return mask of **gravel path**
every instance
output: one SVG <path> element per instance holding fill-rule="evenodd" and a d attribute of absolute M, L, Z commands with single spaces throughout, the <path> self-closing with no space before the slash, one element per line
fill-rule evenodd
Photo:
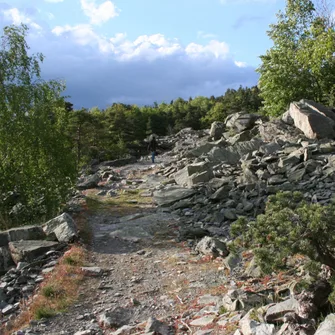
<path fill-rule="evenodd" d="M 103 269 L 103 275 L 96 277 L 92 276 L 86 278 L 81 287 L 79 301 L 65 313 L 46 321 L 39 322 L 30 329 L 37 334 L 74 334 L 80 331 L 84 334 L 111 334 L 112 330 L 103 330 L 98 326 L 99 317 L 104 313 L 115 310 L 120 314 L 117 318 L 121 324 L 136 325 L 145 323 L 149 317 L 156 317 L 177 325 L 179 319 L 187 310 L 188 304 L 192 304 L 197 297 L 212 287 L 220 287 L 226 279 L 219 270 L 220 264 L 216 263 L 200 263 L 197 255 L 192 255 L 190 248 L 186 247 L 185 243 L 175 242 L 179 219 L 170 213 L 165 212 L 151 205 L 131 210 L 131 215 L 121 216 L 116 211 L 111 211 L 105 206 L 103 211 L 99 211 L 91 215 L 88 219 L 94 233 L 93 243 L 91 249 L 91 265 Z M 155 170 L 147 162 L 121 168 L 119 173 L 137 178 L 143 174 L 147 174 Z M 149 178 L 149 187 L 158 182 L 158 178 Z"/>

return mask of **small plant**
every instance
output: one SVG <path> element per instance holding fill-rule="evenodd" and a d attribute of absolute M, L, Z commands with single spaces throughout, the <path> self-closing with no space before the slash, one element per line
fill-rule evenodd
<path fill-rule="evenodd" d="M 55 297 L 57 295 L 57 291 L 54 286 L 50 285 L 47 285 L 42 288 L 41 292 L 44 297 L 51 298 Z"/>
<path fill-rule="evenodd" d="M 69 256 L 65 257 L 64 258 L 64 263 L 72 266 L 77 264 L 78 263 L 73 257 Z"/>
<path fill-rule="evenodd" d="M 224 314 L 228 312 L 227 308 L 223 306 L 220 306 L 219 311 L 219 315 L 220 315 Z"/>
<path fill-rule="evenodd" d="M 49 318 L 53 317 L 56 313 L 55 310 L 54 310 L 49 307 L 43 306 L 41 306 L 35 310 L 34 313 L 34 318 L 38 320 L 45 318 Z"/>
<path fill-rule="evenodd" d="M 249 314 L 250 319 L 256 321 L 256 322 L 260 322 L 259 316 L 256 310 L 257 309 L 252 309 Z"/>

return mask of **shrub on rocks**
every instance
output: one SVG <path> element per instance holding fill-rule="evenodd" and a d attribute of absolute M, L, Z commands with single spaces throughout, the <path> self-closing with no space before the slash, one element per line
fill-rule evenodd
<path fill-rule="evenodd" d="M 236 237 L 240 235 L 245 246 L 252 249 L 260 266 L 265 273 L 285 267 L 285 259 L 290 256 L 300 254 L 308 256 L 311 261 L 323 264 L 335 270 L 335 236 L 333 233 L 335 217 L 335 203 L 325 206 L 313 203 L 308 203 L 300 192 L 280 192 L 275 195 L 269 197 L 264 214 L 258 216 L 255 221 L 248 222 L 246 218 L 240 218 L 232 225 L 231 230 L 232 236 Z"/>

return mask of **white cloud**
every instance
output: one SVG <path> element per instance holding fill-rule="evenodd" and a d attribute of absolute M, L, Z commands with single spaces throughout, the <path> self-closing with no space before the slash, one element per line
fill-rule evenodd
<path fill-rule="evenodd" d="M 225 59 L 229 54 L 229 47 L 225 42 L 221 42 L 216 40 L 212 40 L 205 45 L 193 43 L 191 43 L 185 47 L 179 43 L 177 39 L 168 39 L 163 34 L 141 35 L 133 41 L 126 39 L 126 34 L 120 33 L 109 39 L 96 34 L 91 26 L 87 24 L 73 26 L 57 26 L 51 31 L 58 36 L 64 36 L 71 39 L 76 43 L 80 45 L 89 46 L 93 47 L 98 46 L 101 53 L 113 54 L 119 60 L 124 61 L 134 59 L 143 59 L 151 61 L 155 59 L 177 54 L 184 55 L 191 58 L 203 58 L 205 57 Z"/>
<path fill-rule="evenodd" d="M 238 61 L 234 61 L 235 65 L 241 68 L 247 67 L 247 63 L 245 62 Z"/>
<path fill-rule="evenodd" d="M 72 26 L 68 25 L 62 26 L 56 26 L 51 32 L 57 36 L 64 36 L 71 39 L 76 43 L 83 46 L 89 46 L 98 47 L 101 52 L 108 52 L 113 50 L 114 48 L 113 44 L 109 42 L 104 38 L 100 37 L 99 35 L 94 32 L 92 26 L 88 24 L 82 24 L 80 25 Z"/>
<path fill-rule="evenodd" d="M 22 13 L 16 8 L 10 8 L 12 9 L 4 10 L 3 11 L 4 17 L 5 19 L 10 21 L 14 24 L 16 25 L 20 25 L 21 23 L 28 24 L 33 28 L 34 28 L 41 31 L 42 27 L 36 23 L 30 18 Z"/>
<path fill-rule="evenodd" d="M 223 59 L 227 57 L 229 53 L 229 46 L 224 42 L 220 42 L 216 40 L 212 40 L 206 45 L 202 45 L 194 43 L 190 43 L 185 49 L 186 54 L 192 57 L 209 56 L 213 56 L 216 58 L 223 58 Z"/>
<path fill-rule="evenodd" d="M 202 95 L 206 96 L 221 95 L 229 88 L 237 88 L 241 85 L 248 86 L 256 84 L 258 77 L 253 68 L 242 62 L 235 61 L 226 43 L 217 39 L 200 41 L 186 45 L 182 44 L 178 39 L 168 37 L 162 34 L 142 35 L 132 39 L 124 33 L 119 33 L 109 36 L 100 35 L 92 24 L 87 24 L 56 26 L 50 31 L 46 23 L 42 22 L 43 32 L 38 34 L 33 30 L 29 30 L 28 43 L 33 53 L 40 52 L 47 56 L 42 66 L 42 74 L 44 79 L 64 79 L 68 85 L 65 94 L 71 96 L 70 101 L 75 104 L 75 108 L 90 107 L 98 105 L 103 108 L 114 102 L 145 104 L 164 101 L 168 102 L 179 97 L 187 99 L 191 96 Z M 7 6 L 0 14 L 0 22 L 4 21 L 34 23 L 32 19 L 21 13 L 16 9 L 9 10 Z"/>
<path fill-rule="evenodd" d="M 217 35 L 215 34 L 210 33 L 206 33 L 203 31 L 198 31 L 197 33 L 197 37 L 201 39 L 213 39 L 217 38 Z"/>
<path fill-rule="evenodd" d="M 90 19 L 91 24 L 95 24 L 98 25 L 106 22 L 112 18 L 113 18 L 119 15 L 119 9 L 110 1 L 106 1 L 103 3 L 99 5 L 95 4 L 95 0 L 81 0 L 81 6 L 83 11 L 85 15 L 89 17 Z"/>

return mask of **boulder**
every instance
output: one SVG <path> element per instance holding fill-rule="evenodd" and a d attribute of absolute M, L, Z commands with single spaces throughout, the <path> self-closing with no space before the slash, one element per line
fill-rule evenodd
<path fill-rule="evenodd" d="M 243 334 L 244 335 L 274 335 L 275 333 L 275 326 L 270 324 L 262 323 L 260 323 L 260 317 L 255 309 L 251 309 L 239 322 L 239 326 Z"/>
<path fill-rule="evenodd" d="M 0 247 L 0 274 L 3 274 L 9 270 L 14 264 L 12 257 L 9 250 L 7 246 L 2 246 L 4 247 Z"/>
<path fill-rule="evenodd" d="M 145 331 L 146 334 L 153 333 L 159 335 L 169 335 L 174 333 L 172 328 L 167 324 L 161 321 L 160 321 L 153 317 L 150 317 L 147 321 Z"/>
<path fill-rule="evenodd" d="M 335 334 L 335 314 L 329 314 L 325 319 L 319 326 L 316 331 L 315 335 L 331 335 Z"/>
<path fill-rule="evenodd" d="M 335 122 L 333 118 L 329 117 L 329 113 L 325 113 L 325 112 L 316 108 L 303 100 L 299 102 L 295 102 L 290 104 L 289 112 L 291 117 L 294 121 L 294 125 L 304 133 L 306 137 L 311 139 L 330 138 L 335 138 L 335 129 L 334 131 Z"/>
<path fill-rule="evenodd" d="M 12 258 L 16 264 L 20 262 L 30 262 L 34 261 L 37 257 L 41 256 L 48 251 L 57 247 L 58 246 L 58 242 L 34 240 L 30 240 L 26 241 L 19 241 L 9 242 L 9 248 Z"/>
<path fill-rule="evenodd" d="M 81 190 L 94 188 L 97 187 L 100 180 L 100 176 L 97 172 L 96 174 L 91 175 L 85 178 L 82 182 L 78 183 L 77 188 Z"/>
<path fill-rule="evenodd" d="M 7 231 L 1 231 L 0 234 L 0 247 L 5 246 L 7 246 L 9 241 L 8 235 Z"/>
<path fill-rule="evenodd" d="M 220 257 L 226 257 L 229 253 L 225 243 L 218 239 L 212 237 L 206 236 L 197 244 L 195 250 L 201 254 L 205 255 L 209 255 L 213 257 L 213 258 Z"/>
<path fill-rule="evenodd" d="M 247 114 L 243 113 L 239 112 L 241 113 L 236 113 L 228 116 L 225 121 L 226 126 L 233 129 L 238 131 L 239 132 L 250 129 L 254 126 L 256 121 L 260 118 L 260 116 L 255 114 Z"/>
<path fill-rule="evenodd" d="M 222 200 L 228 198 L 229 194 L 230 191 L 232 187 L 229 185 L 224 185 L 215 191 L 215 193 L 211 195 L 210 199 L 213 200 Z"/>
<path fill-rule="evenodd" d="M 156 191 L 153 193 L 154 201 L 160 206 L 169 206 L 178 201 L 189 197 L 195 194 L 196 191 L 192 189 L 183 188 L 179 186 L 171 186 L 164 189 Z"/>
<path fill-rule="evenodd" d="M 41 240 L 45 239 L 46 236 L 41 226 L 21 226 L 23 227 L 13 228 L 2 233 L 7 233 L 8 237 L 8 242 L 12 241 L 27 240 Z"/>
<path fill-rule="evenodd" d="M 303 104 L 304 104 L 310 108 L 323 115 L 335 121 L 335 114 L 333 110 L 321 104 L 311 100 L 305 99 L 303 99 L 299 101 Z"/>
<path fill-rule="evenodd" d="M 203 155 L 203 154 L 207 154 L 213 147 L 216 147 L 216 144 L 214 143 L 205 143 L 205 144 L 198 146 L 195 148 L 191 150 L 187 153 L 187 157 L 199 157 Z"/>
<path fill-rule="evenodd" d="M 240 158 L 240 157 L 237 152 L 233 152 L 224 148 L 216 147 L 215 147 L 208 153 L 208 157 L 211 162 L 223 162 L 229 164 L 237 164 Z"/>
<path fill-rule="evenodd" d="M 265 317 L 266 322 L 277 322 L 281 320 L 283 320 L 282 319 L 286 313 L 292 312 L 296 312 L 299 306 L 299 304 L 297 300 L 293 298 L 290 298 L 282 302 L 276 304 L 268 308 Z"/>
<path fill-rule="evenodd" d="M 178 185 L 183 186 L 191 187 L 201 182 L 207 182 L 212 178 L 214 177 L 211 169 L 206 162 L 199 162 L 201 163 L 196 163 L 188 165 L 182 169 L 177 172 L 174 176 L 175 180 Z"/>
<path fill-rule="evenodd" d="M 290 111 L 289 110 L 287 111 L 282 115 L 281 120 L 285 123 L 289 125 L 294 125 L 294 121 L 290 114 Z"/>
<path fill-rule="evenodd" d="M 67 242 L 65 243 L 71 242 L 78 237 L 77 232 L 76 226 L 74 221 L 70 215 L 66 213 L 64 213 L 59 216 L 46 222 L 43 227 L 44 231 L 47 235 L 49 235 L 53 233 L 56 235 L 58 241 L 61 242 Z"/>
<path fill-rule="evenodd" d="M 216 121 L 212 123 L 210 130 L 210 137 L 214 138 L 214 140 L 219 140 L 222 136 L 225 130 L 225 124 L 222 122 Z"/>

